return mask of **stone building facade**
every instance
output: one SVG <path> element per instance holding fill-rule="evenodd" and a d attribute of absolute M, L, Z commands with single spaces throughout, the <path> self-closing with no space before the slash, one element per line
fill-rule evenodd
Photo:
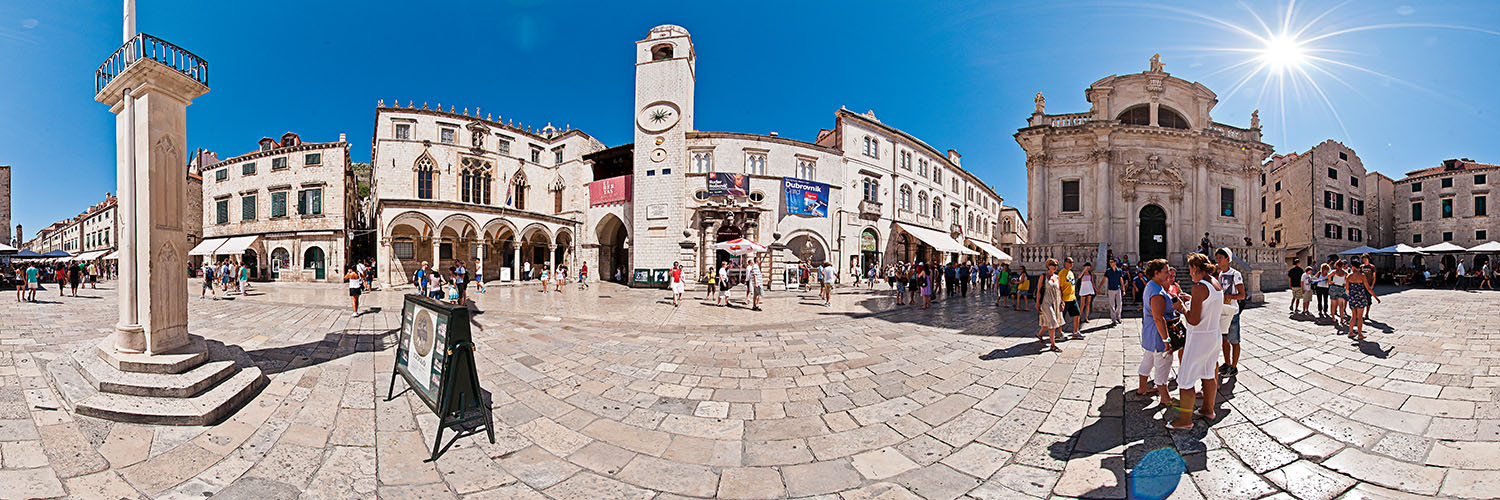
<path fill-rule="evenodd" d="M 285 133 L 280 139 L 262 138 L 256 151 L 202 166 L 201 225 L 203 229 L 202 240 L 190 254 L 216 260 L 229 259 L 244 263 L 252 269 L 252 278 L 264 280 L 340 282 L 347 259 L 347 214 L 351 213 L 354 202 L 352 174 L 349 168 L 349 145 L 342 134 L 337 142 L 303 142 L 297 134 Z"/>
<path fill-rule="evenodd" d="M 1500 203 L 1491 189 L 1500 179 L 1500 165 L 1486 164 L 1465 158 L 1445 160 L 1438 166 L 1408 172 L 1405 177 L 1394 182 L 1394 195 L 1399 201 L 1395 205 L 1395 229 L 1397 242 L 1419 247 L 1448 242 L 1466 248 L 1490 241 L 1500 240 Z M 1445 266 L 1451 265 L 1452 256 L 1441 259 Z"/>
<path fill-rule="evenodd" d="M 117 209 L 118 199 L 111 193 L 107 193 L 105 199 L 91 208 L 84 214 L 81 226 L 82 252 L 108 252 L 116 249 L 118 232 Z"/>
<path fill-rule="evenodd" d="M 996 231 L 998 235 L 997 243 L 1002 251 L 1011 254 L 1016 250 L 1017 246 L 1027 244 L 1029 240 L 1029 233 L 1024 215 L 1015 207 L 1001 205 L 999 222 Z"/>
<path fill-rule="evenodd" d="M 1259 240 L 1281 250 L 1287 262 L 1297 257 L 1304 263 L 1323 260 L 1339 252 L 1370 243 L 1367 239 L 1369 208 L 1367 186 L 1361 184 L 1369 176 L 1358 155 L 1348 146 L 1332 140 L 1326 140 L 1306 151 L 1274 156 L 1265 164 L 1266 172 L 1261 188 L 1261 219 Z"/>
<path fill-rule="evenodd" d="M 1366 223 L 1365 235 L 1366 244 L 1375 248 L 1383 248 L 1403 242 L 1396 238 L 1396 213 L 1394 180 L 1382 173 L 1370 171 L 1364 175 Z"/>
<path fill-rule="evenodd" d="M 433 108 L 380 101 L 377 105 L 371 164 L 377 235 L 377 267 L 384 282 L 405 284 L 424 261 L 445 271 L 461 259 L 470 269 L 478 259 L 485 281 L 518 279 L 528 262 L 535 272 L 543 266 L 565 264 L 576 270 L 580 264 L 577 249 L 586 230 L 587 184 L 590 174 L 582 156 L 604 149 L 603 143 L 578 130 L 560 130 L 549 125 L 536 130 L 492 115 L 481 116 L 479 111 Z"/>
<path fill-rule="evenodd" d="M 1211 113 L 1218 100 L 1214 92 L 1201 84 L 1177 78 L 1164 71 L 1158 57 L 1152 57 L 1151 68 L 1141 73 L 1106 77 L 1094 82 L 1084 93 L 1091 106 L 1088 112 L 1054 115 L 1046 114 L 1044 97 L 1037 95 L 1035 112 L 1014 137 L 1027 154 L 1029 243 L 1016 258 L 1029 265 L 1038 265 L 1043 258 L 1077 254 L 1088 259 L 1123 253 L 1141 261 L 1164 257 L 1177 264 L 1196 249 L 1206 232 L 1216 244 L 1242 248 L 1245 238 L 1258 235 L 1261 162 L 1273 152 L 1272 146 L 1262 142 L 1258 117 L 1253 113 L 1249 129 L 1214 122 Z M 1249 261 L 1260 260 L 1260 256 L 1245 255 Z"/>
<path fill-rule="evenodd" d="M 951 149 L 944 152 L 876 118 L 874 112 L 836 111 L 834 128 L 820 131 L 811 143 L 770 134 L 700 131 L 694 125 L 696 51 L 690 34 L 683 27 L 668 25 L 655 27 L 636 46 L 635 143 L 590 158 L 595 168 L 594 182 L 630 186 L 629 197 L 591 204 L 588 227 L 598 228 L 596 255 L 606 278 L 618 272 L 635 280 L 637 271 L 662 270 L 683 263 L 689 283 L 727 259 L 742 266 L 743 260 L 710 248 L 715 243 L 742 238 L 769 246 L 771 255 L 760 263 L 774 287 L 797 277 L 787 272 L 797 263 L 833 262 L 842 276 L 899 261 L 932 263 L 958 258 L 982 259 L 995 249 L 1001 200 L 990 187 L 961 167 L 961 156 Z M 744 183 L 726 194 L 710 190 L 710 178 Z M 817 209 L 807 211 L 803 199 L 816 199 Z"/>

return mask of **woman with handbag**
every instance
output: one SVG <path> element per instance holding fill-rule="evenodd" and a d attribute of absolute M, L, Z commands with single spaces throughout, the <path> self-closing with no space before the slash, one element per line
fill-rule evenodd
<path fill-rule="evenodd" d="M 1136 394 L 1144 397 L 1151 393 L 1147 382 L 1154 384 L 1161 406 L 1174 405 L 1169 390 L 1173 351 L 1184 347 L 1184 332 L 1179 314 L 1184 310 L 1182 303 L 1168 293 L 1167 289 L 1176 275 L 1165 259 L 1156 259 L 1146 263 L 1146 276 L 1151 278 L 1146 284 L 1141 298 L 1143 306 L 1143 321 L 1141 335 L 1141 346 L 1144 351 L 1138 371 L 1139 385 Z"/>
<path fill-rule="evenodd" d="M 1063 325 L 1061 293 L 1057 271 L 1058 263 L 1056 259 L 1050 257 L 1046 262 L 1047 271 L 1038 280 L 1037 290 L 1038 294 L 1036 303 L 1040 318 L 1039 323 L 1041 327 L 1036 337 L 1040 342 L 1044 335 L 1048 335 L 1049 350 L 1056 352 L 1062 352 L 1056 345 L 1057 333 Z"/>
<path fill-rule="evenodd" d="M 1195 253 L 1188 256 L 1189 273 L 1195 282 L 1190 297 L 1179 296 L 1179 300 L 1190 301 L 1185 317 L 1187 330 L 1183 357 L 1178 372 L 1179 402 L 1177 419 L 1166 424 L 1167 430 L 1190 430 L 1193 426 L 1192 419 L 1193 413 L 1210 420 L 1216 418 L 1215 405 L 1215 396 L 1217 389 L 1218 361 L 1222 340 L 1219 326 L 1221 310 L 1223 306 L 1223 292 L 1218 281 L 1212 277 L 1216 267 L 1204 254 Z M 1203 411 L 1194 411 L 1197 391 L 1201 388 L 1204 400 Z"/>

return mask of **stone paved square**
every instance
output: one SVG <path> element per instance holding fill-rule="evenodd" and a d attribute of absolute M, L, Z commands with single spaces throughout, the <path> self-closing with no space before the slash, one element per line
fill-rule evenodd
<path fill-rule="evenodd" d="M 659 300 L 664 292 L 611 286 L 542 295 L 529 288 L 494 286 L 473 303 L 479 376 L 495 407 L 496 444 L 479 435 L 458 438 L 436 463 L 424 462 L 437 424 L 411 392 L 385 402 L 401 291 L 374 292 L 358 316 L 344 309 L 336 285 L 267 283 L 245 298 L 189 300 L 193 333 L 243 348 L 272 380 L 249 404 L 221 423 L 198 428 L 117 423 L 69 413 L 46 367 L 109 331 L 114 289 L 109 282 L 82 298 L 39 304 L 0 301 L 1 400 L 35 401 L 0 422 L 0 498 L 233 496 L 337 498 L 442 494 L 478 498 L 865 498 L 1125 498 L 1134 468 L 1149 451 L 1180 453 L 1188 468 L 1171 498 L 1257 498 L 1279 493 L 1321 499 L 1405 494 L 1465 498 L 1500 496 L 1500 401 L 1489 382 L 1500 374 L 1500 331 L 1444 324 L 1445 317 L 1500 314 L 1500 293 L 1384 289 L 1370 340 L 1357 346 L 1325 325 L 1283 313 L 1286 291 L 1267 294 L 1268 304 L 1246 310 L 1243 370 L 1223 384 L 1219 419 L 1182 434 L 1160 428 L 1165 412 L 1133 397 L 1140 318 L 1089 322 L 1086 339 L 1062 342 L 1062 354 L 1033 350 L 1034 314 L 998 309 L 984 297 L 941 298 L 929 311 L 896 306 L 884 291 L 841 286 L 831 308 L 806 306 L 795 292 L 773 293 L 762 312 L 692 303 L 677 309 Z"/>

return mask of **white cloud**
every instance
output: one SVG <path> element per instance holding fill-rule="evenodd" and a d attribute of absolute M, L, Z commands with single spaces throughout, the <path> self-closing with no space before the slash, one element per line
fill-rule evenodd
<path fill-rule="evenodd" d="M 21 26 L 26 29 L 32 29 L 39 25 L 39 20 L 32 18 L 28 18 L 21 21 Z"/>

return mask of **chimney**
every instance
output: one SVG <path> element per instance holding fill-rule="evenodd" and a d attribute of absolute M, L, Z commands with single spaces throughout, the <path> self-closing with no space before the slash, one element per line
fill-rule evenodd
<path fill-rule="evenodd" d="M 961 166 L 961 156 L 956 150 L 952 149 L 948 149 L 947 154 L 948 160 L 956 166 Z"/>
<path fill-rule="evenodd" d="M 339 142 L 347 142 L 347 138 L 345 133 L 340 133 L 339 136 Z"/>
<path fill-rule="evenodd" d="M 769 132 L 769 134 L 770 137 L 777 137 L 779 136 L 778 132 L 774 131 Z"/>
<path fill-rule="evenodd" d="M 1454 159 L 1448 159 L 1443 161 L 1443 165 L 1445 169 L 1449 169 L 1450 170 L 1456 168 L 1458 160 Z"/>

